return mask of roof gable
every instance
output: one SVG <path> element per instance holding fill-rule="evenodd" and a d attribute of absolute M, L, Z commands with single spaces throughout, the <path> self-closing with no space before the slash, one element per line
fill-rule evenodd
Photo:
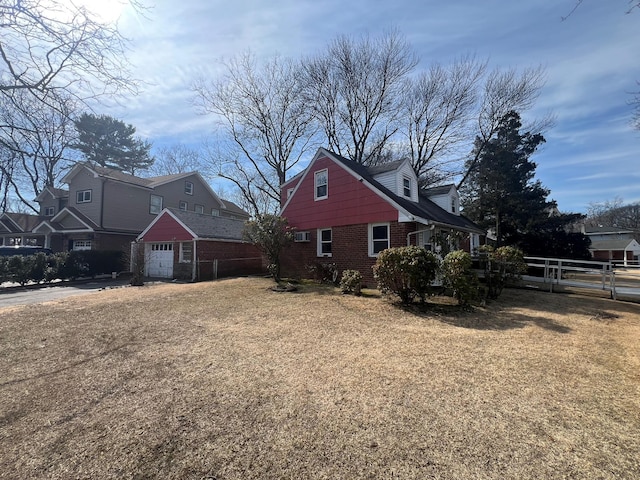
<path fill-rule="evenodd" d="M 361 184 L 386 203 L 386 207 L 379 210 L 380 219 L 372 221 L 385 221 L 384 216 L 389 214 L 389 209 L 395 210 L 397 221 L 414 221 L 427 224 L 437 224 L 441 226 L 477 233 L 485 232 L 468 219 L 463 216 L 450 213 L 439 206 L 423 194 L 419 194 L 416 202 L 398 195 L 377 181 L 367 167 L 328 151 L 320 148 L 298 182 L 293 193 L 287 200 L 280 213 L 286 217 L 289 206 L 293 202 L 299 190 L 306 191 L 309 187 L 309 182 L 305 182 L 310 173 L 317 169 L 316 164 L 320 159 L 327 158 L 342 168 Z M 366 216 L 362 216 L 358 222 L 351 223 L 372 223 Z M 339 210 L 344 210 L 348 205 L 341 204 Z M 329 197 L 331 197 L 331 180 L 329 180 Z M 405 162 L 400 162 L 393 168 L 398 168 Z M 335 211 L 329 213 L 335 216 Z M 378 172 L 382 171 L 379 167 Z"/>
<path fill-rule="evenodd" d="M 171 208 L 165 208 L 138 237 L 139 240 L 150 241 L 163 241 L 174 240 L 181 241 L 192 239 L 214 239 L 239 241 L 243 240 L 244 221 L 241 220 L 203 214 Z"/>

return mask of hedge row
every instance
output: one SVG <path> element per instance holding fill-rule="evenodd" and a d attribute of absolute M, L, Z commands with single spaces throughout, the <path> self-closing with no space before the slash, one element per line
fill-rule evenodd
<path fill-rule="evenodd" d="M 124 252 L 118 251 L 75 251 L 50 254 L 39 253 L 34 255 L 0 257 L 0 283 L 9 282 L 15 282 L 21 284 L 50 282 L 54 280 L 71 280 L 83 277 L 93 277 L 114 272 L 120 272 L 124 270 L 126 258 Z"/>

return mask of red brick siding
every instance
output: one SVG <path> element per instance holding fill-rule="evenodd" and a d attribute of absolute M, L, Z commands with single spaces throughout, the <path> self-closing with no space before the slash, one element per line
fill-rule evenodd
<path fill-rule="evenodd" d="M 363 275 L 363 284 L 372 287 L 376 285 L 373 275 L 372 268 L 376 261 L 376 257 L 369 257 L 368 230 L 368 224 L 356 224 L 358 225 L 338 226 L 332 227 L 332 257 L 317 257 L 317 230 L 311 230 L 311 242 L 297 242 L 288 247 L 282 256 L 282 275 L 297 278 L 307 278 L 311 276 L 307 267 L 315 262 L 324 263 L 335 263 L 340 275 L 343 270 L 350 269 L 357 270 Z M 406 223 L 390 222 L 391 247 L 398 247 L 407 245 L 407 233 L 414 231 L 417 226 L 413 223 Z"/>
<path fill-rule="evenodd" d="M 213 267 L 213 261 L 218 259 L 218 278 L 242 275 L 265 273 L 264 263 L 260 251 L 253 245 L 248 243 L 199 240 L 196 246 L 196 280 L 210 280 L 214 278 Z M 191 280 L 193 263 L 179 263 L 180 242 L 175 242 L 174 247 L 174 278 Z"/>

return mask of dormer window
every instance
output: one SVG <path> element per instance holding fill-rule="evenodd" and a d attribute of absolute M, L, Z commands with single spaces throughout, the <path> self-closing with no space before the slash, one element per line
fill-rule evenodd
<path fill-rule="evenodd" d="M 46 206 L 44 213 L 45 216 L 54 216 L 55 212 L 55 207 L 51 206 L 47 207 Z"/>
<path fill-rule="evenodd" d="M 324 169 L 314 173 L 315 189 L 315 200 L 327 199 L 328 195 L 328 170 Z"/>
<path fill-rule="evenodd" d="M 411 184 L 411 180 L 409 177 L 405 176 L 403 178 L 403 195 L 406 197 L 411 198 L 412 194 Z"/>

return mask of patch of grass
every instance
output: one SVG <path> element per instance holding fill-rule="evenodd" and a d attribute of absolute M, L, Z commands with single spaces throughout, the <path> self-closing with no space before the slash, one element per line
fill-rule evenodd
<path fill-rule="evenodd" d="M 444 302 L 424 308 L 399 309 L 371 292 L 362 296 L 341 295 L 337 288 L 302 282 L 295 293 L 269 291 L 272 281 L 258 277 L 185 285 L 165 284 L 105 291 L 49 304 L 0 309 L 0 478 L 106 478 L 247 479 L 320 478 L 379 479 L 472 478 L 477 479 L 640 478 L 640 306 L 602 299 L 507 289 L 498 300 L 466 312 Z"/>

